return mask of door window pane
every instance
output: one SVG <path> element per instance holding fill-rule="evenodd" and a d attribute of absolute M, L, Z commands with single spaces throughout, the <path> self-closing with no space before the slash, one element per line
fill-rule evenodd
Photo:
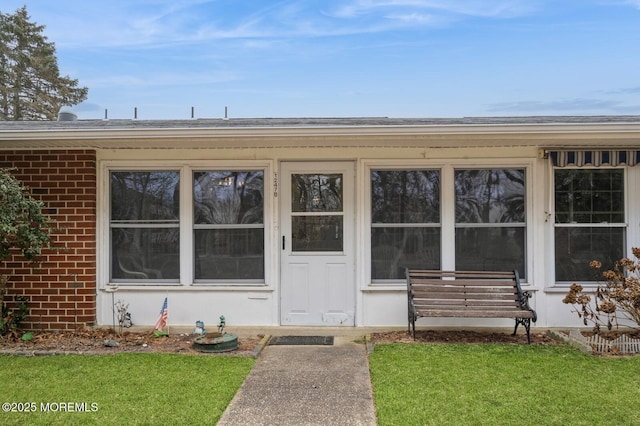
<path fill-rule="evenodd" d="M 339 252 L 343 251 L 343 178 L 341 173 L 333 174 L 292 174 L 291 178 L 292 248 L 292 252 L 307 252 L 318 251 Z"/>
<path fill-rule="evenodd" d="M 343 216 L 292 216 L 292 251 L 297 252 L 322 251 L 339 252 L 343 251 Z"/>
<path fill-rule="evenodd" d="M 291 178 L 292 202 L 292 212 L 343 212 L 343 189 L 342 174 L 292 174 Z"/>

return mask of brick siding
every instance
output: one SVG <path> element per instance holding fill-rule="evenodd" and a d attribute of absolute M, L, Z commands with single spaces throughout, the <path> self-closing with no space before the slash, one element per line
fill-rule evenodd
<path fill-rule="evenodd" d="M 52 235 L 57 251 L 49 250 L 44 253 L 40 263 L 34 265 L 16 255 L 0 265 L 0 273 L 8 277 L 8 290 L 6 298 L 11 303 L 16 296 L 24 296 L 28 301 L 29 311 L 23 329 L 36 329 L 67 330 L 96 323 L 96 155 L 94 150 L 26 150 L 0 151 L 0 168 L 16 168 L 12 173 L 31 190 L 33 197 L 45 203 L 44 211 L 55 220 L 58 230 Z"/>

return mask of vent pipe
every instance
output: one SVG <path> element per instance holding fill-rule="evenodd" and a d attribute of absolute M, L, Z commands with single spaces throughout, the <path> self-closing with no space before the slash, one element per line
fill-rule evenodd
<path fill-rule="evenodd" d="M 57 121 L 61 122 L 62 121 L 76 121 L 78 118 L 76 114 L 72 112 L 69 108 L 65 107 L 62 107 L 59 112 L 57 117 Z"/>

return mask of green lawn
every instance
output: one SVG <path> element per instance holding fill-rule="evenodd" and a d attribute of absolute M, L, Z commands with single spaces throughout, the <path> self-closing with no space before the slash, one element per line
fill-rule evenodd
<path fill-rule="evenodd" d="M 376 407 L 380 425 L 557 425 L 640 425 L 640 357 L 604 358 L 587 355 L 567 346 L 431 344 L 386 344 L 377 346 L 370 356 L 370 364 Z"/>
<path fill-rule="evenodd" d="M 37 412 L 26 413 L 0 412 L 0 425 L 85 425 L 96 424 L 103 425 L 208 424 L 212 425 L 217 422 L 256 361 L 247 357 L 225 356 L 193 356 L 173 354 L 128 354 L 94 356 L 80 355 L 36 357 L 0 356 L 0 384 L 2 391 L 1 402 L 29 403 Z M 86 403 L 85 408 L 93 412 L 64 412 L 64 403 Z M 75 409 L 75 404 L 70 404 L 71 408 Z"/>
<path fill-rule="evenodd" d="M 432 344 L 386 344 L 377 346 L 369 359 L 379 425 L 513 424 L 554 425 L 640 424 L 640 357 L 604 358 L 586 355 L 567 346 Z M 0 412 L 0 425 L 169 424 L 215 424 L 256 361 L 252 358 L 229 356 L 193 356 L 173 354 L 123 354 L 118 355 L 29 357 L 0 355 L 0 385 L 2 389 L 2 402 L 35 403 L 35 413 Z M 71 408 L 83 403 L 90 412 L 64 412 L 64 402 Z"/>

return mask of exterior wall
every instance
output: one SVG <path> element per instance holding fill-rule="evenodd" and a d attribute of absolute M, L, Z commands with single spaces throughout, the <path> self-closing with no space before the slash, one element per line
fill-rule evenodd
<path fill-rule="evenodd" d="M 80 326 L 96 323 L 96 162 L 95 150 L 16 150 L 11 151 L 0 151 L 0 167 L 17 169 L 12 173 L 30 189 L 34 198 L 45 202 L 45 212 L 54 219 L 59 230 L 54 233 L 53 240 L 59 251 L 48 251 L 43 254 L 41 263 L 33 265 L 15 256 L 2 265 L 0 273 L 8 277 L 8 296 L 10 301 L 14 295 L 28 298 L 29 314 L 23 326 L 28 329 L 74 329 Z"/>
<path fill-rule="evenodd" d="M 253 147 L 191 150 L 185 149 L 163 150 L 99 150 L 97 155 L 99 191 L 99 239 L 101 248 L 106 245 L 108 232 L 108 200 L 105 195 L 108 184 L 108 170 L 112 167 L 146 168 L 155 166 L 161 169 L 169 165 L 205 167 L 209 164 L 244 164 L 255 161 L 269 161 L 271 176 L 265 175 L 265 182 L 272 182 L 279 172 L 281 161 L 327 161 L 352 160 L 356 168 L 356 278 L 356 326 L 406 326 L 406 288 L 404 283 L 386 284 L 372 284 L 369 271 L 370 257 L 369 187 L 369 175 L 371 168 L 382 166 L 391 167 L 444 167 L 457 166 L 490 167 L 496 165 L 526 167 L 528 176 L 528 223 L 527 268 L 530 274 L 524 288 L 535 294 L 530 304 L 540 311 L 545 305 L 545 277 L 543 263 L 545 241 L 543 229 L 549 225 L 544 222 L 545 200 L 545 177 L 547 162 L 538 158 L 538 146 L 525 146 L 477 147 L 472 150 L 463 146 L 440 147 L 428 149 L 412 145 L 400 147 L 382 144 L 374 147 L 359 146 L 297 147 Z M 279 250 L 274 250 L 266 260 L 271 271 L 263 285 L 256 287 L 245 286 L 197 285 L 187 282 L 172 286 L 135 285 L 119 284 L 117 292 L 112 295 L 104 291 L 109 285 L 108 252 L 99 253 L 98 324 L 108 325 L 112 323 L 111 305 L 113 300 L 128 303 L 135 325 L 151 325 L 156 321 L 164 296 L 169 298 L 170 324 L 183 326 L 193 325 L 197 319 L 210 325 L 216 323 L 220 315 L 225 315 L 228 325 L 280 325 L 280 289 Z M 419 320 L 422 325 L 513 326 L 513 320 Z M 273 202 L 267 212 L 266 222 L 270 225 L 271 244 L 277 243 L 279 222 L 278 203 Z M 536 325 L 545 326 L 553 322 L 541 318 Z M 265 194 L 272 194 L 274 188 L 265 188 Z"/>
<path fill-rule="evenodd" d="M 18 167 L 16 175 L 34 190 L 35 196 L 43 200 L 62 229 L 55 238 L 58 245 L 66 247 L 65 251 L 46 254 L 43 263 L 36 268 L 13 258 L 1 272 L 9 275 L 11 292 L 29 297 L 31 310 L 27 327 L 67 329 L 89 323 L 110 326 L 113 320 L 112 303 L 119 300 L 128 305 L 135 325 L 152 326 L 157 318 L 163 299 L 169 297 L 169 322 L 171 326 L 193 326 L 196 320 L 202 320 L 210 329 L 223 314 L 231 326 L 280 326 L 281 273 L 278 245 L 280 230 L 280 212 L 276 194 L 265 201 L 265 282 L 257 285 L 194 284 L 191 276 L 181 277 L 181 282 L 166 284 L 119 283 L 117 292 L 109 294 L 109 217 L 109 169 L 204 168 L 220 165 L 246 168 L 250 163 L 265 169 L 265 196 L 277 193 L 281 164 L 287 161 L 349 161 L 355 165 L 356 326 L 406 326 L 406 296 L 404 283 L 373 283 L 370 276 L 370 172 L 372 168 L 440 168 L 451 176 L 455 167 L 523 167 L 527 170 L 526 279 L 522 286 L 534 295 L 530 302 L 538 313 L 537 327 L 583 326 L 578 317 L 562 301 L 568 285 L 554 283 L 553 166 L 541 156 L 543 148 L 574 146 L 585 149 L 629 144 L 634 135 L 594 132 L 582 129 L 580 133 L 526 134 L 512 130 L 498 134 L 472 134 L 386 135 L 370 137 L 365 134 L 347 135 L 332 134 L 281 136 L 263 136 L 263 129 L 246 137 L 222 136 L 216 138 L 200 134 L 195 137 L 167 135 L 157 138 L 133 135 L 130 139 L 104 135 L 107 142 L 114 138 L 113 147 L 100 140 L 77 140 L 59 143 L 66 149 L 0 151 L 0 167 Z M 640 166 L 627 168 L 625 205 L 630 219 L 627 235 L 628 248 L 639 245 Z M 511 320 L 420 319 L 419 326 L 514 326 Z M 452 241 L 443 241 L 442 268 L 453 268 Z M 69 149 L 70 146 L 98 146 L 97 150 Z M 187 267 L 191 259 L 183 255 L 180 262 Z M 453 217 L 443 217 L 451 229 Z M 183 195 L 191 189 L 187 186 L 180 189 Z M 183 234 L 190 232 L 188 226 L 181 229 Z"/>

